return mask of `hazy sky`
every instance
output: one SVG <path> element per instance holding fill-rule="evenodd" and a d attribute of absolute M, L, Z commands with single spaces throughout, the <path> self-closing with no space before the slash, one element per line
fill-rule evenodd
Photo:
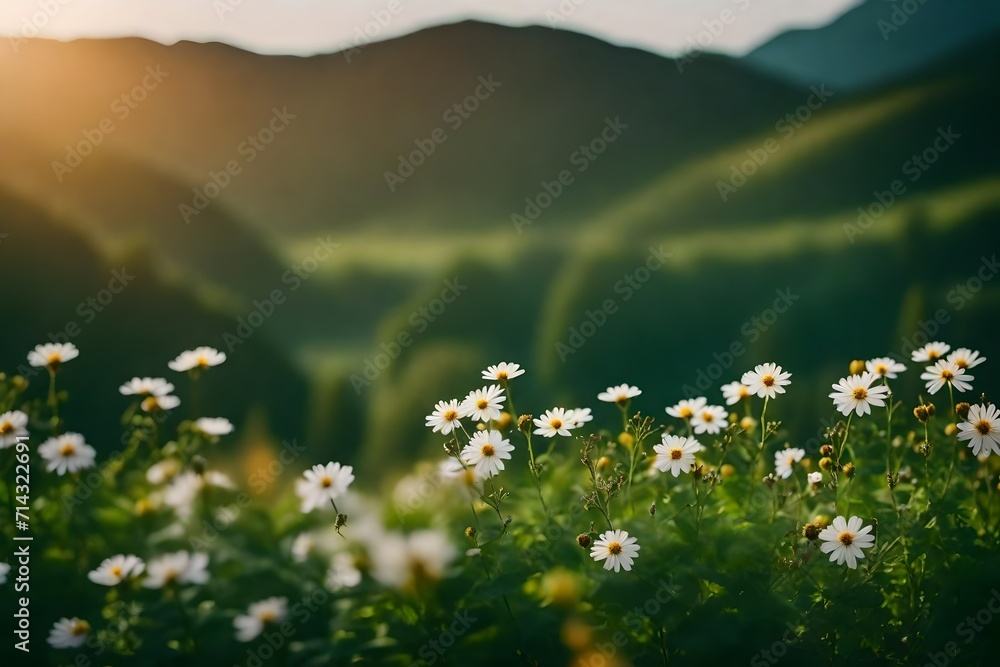
<path fill-rule="evenodd" d="M 431 26 L 471 18 L 511 25 L 550 25 L 593 35 L 607 41 L 669 55 L 691 51 L 699 37 L 706 50 L 742 54 L 786 29 L 826 24 L 862 0 L 0 0 L 0 34 L 57 38 L 141 36 L 169 44 L 182 39 L 198 41 L 224 41 L 256 52 L 303 54 L 337 51 L 357 42 L 379 41 Z"/>

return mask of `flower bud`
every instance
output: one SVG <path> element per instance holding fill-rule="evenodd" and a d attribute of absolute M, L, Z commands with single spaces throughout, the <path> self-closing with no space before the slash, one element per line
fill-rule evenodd
<path fill-rule="evenodd" d="M 603 471 L 611 465 L 612 461 L 610 457 L 606 456 L 602 456 L 598 461 L 596 467 L 598 471 Z"/>
<path fill-rule="evenodd" d="M 820 528 L 814 523 L 807 523 L 803 529 L 803 536 L 807 539 L 811 541 L 815 541 L 818 537 L 820 532 Z"/>
<path fill-rule="evenodd" d="M 957 433 L 958 429 L 957 425 L 954 423 L 949 423 L 945 428 L 945 434 L 949 437 Z"/>
<path fill-rule="evenodd" d="M 849 373 L 852 375 L 858 374 L 862 374 L 866 368 L 864 360 L 852 360 L 849 366 Z"/>
<path fill-rule="evenodd" d="M 936 410 L 934 404 L 932 403 L 928 403 L 924 406 L 927 408 L 928 414 L 928 415 L 932 417 L 936 414 Z"/>
<path fill-rule="evenodd" d="M 517 426 L 520 431 L 525 433 L 529 433 L 532 429 L 533 423 L 531 415 L 527 414 L 523 414 L 518 418 L 518 422 Z"/>
<path fill-rule="evenodd" d="M 762 479 L 762 483 L 770 489 L 776 483 L 776 479 L 772 472 Z"/>
<path fill-rule="evenodd" d="M 585 533 L 578 535 L 577 540 L 580 547 L 584 549 L 588 549 L 591 545 L 592 541 L 591 535 Z"/>
<path fill-rule="evenodd" d="M 833 459 L 829 457 L 824 457 L 819 461 L 819 465 L 822 470 L 829 471 L 833 470 L 834 464 Z"/>
<path fill-rule="evenodd" d="M 825 457 L 832 455 L 833 451 L 833 447 L 829 444 L 823 444 L 820 449 L 820 454 Z"/>
<path fill-rule="evenodd" d="M 830 525 L 830 518 L 825 515 L 817 515 L 812 521 L 818 528 L 822 529 Z"/>
<path fill-rule="evenodd" d="M 854 478 L 856 471 L 855 466 L 852 462 L 848 462 L 842 466 L 842 470 L 845 476 L 849 479 Z"/>
<path fill-rule="evenodd" d="M 493 422 L 499 430 L 508 430 L 513 422 L 513 416 L 508 412 L 504 411 L 500 413 L 500 414 L 498 419 Z"/>
<path fill-rule="evenodd" d="M 470 539 L 474 540 L 477 534 L 477 532 L 475 528 L 471 526 L 467 526 L 464 532 L 465 536 Z"/>
<path fill-rule="evenodd" d="M 194 472 L 199 475 L 203 475 L 207 468 L 207 461 L 202 455 L 197 455 L 192 458 L 191 463 L 191 467 Z"/>
<path fill-rule="evenodd" d="M 655 500 L 650 506 L 648 511 L 650 516 L 654 516 L 656 512 L 656 505 Z"/>
<path fill-rule="evenodd" d="M 27 381 L 23 376 L 19 375 L 15 375 L 11 380 L 13 388 L 18 391 L 23 391 L 27 386 Z"/>
<path fill-rule="evenodd" d="M 619 445 L 630 448 L 635 444 L 635 438 L 633 434 L 626 432 L 621 432 L 617 437 L 617 441 Z"/>
<path fill-rule="evenodd" d="M 913 409 L 913 413 L 916 418 L 920 421 L 926 423 L 928 420 L 930 415 L 929 411 L 927 407 L 923 405 L 919 405 Z"/>
<path fill-rule="evenodd" d="M 748 416 L 741 419 L 740 423 L 740 427 L 745 431 L 749 433 L 753 431 L 756 424 L 754 418 Z"/>
<path fill-rule="evenodd" d="M 967 402 L 959 402 L 955 407 L 956 412 L 959 417 L 966 419 L 971 405 Z"/>
<path fill-rule="evenodd" d="M 721 476 L 724 480 L 730 478 L 737 472 L 734 466 L 730 464 L 723 464 L 720 469 Z"/>

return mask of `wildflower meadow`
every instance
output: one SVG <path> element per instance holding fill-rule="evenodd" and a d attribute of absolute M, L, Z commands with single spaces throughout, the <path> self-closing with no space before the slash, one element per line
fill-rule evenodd
<path fill-rule="evenodd" d="M 426 427 L 441 444 L 438 458 L 421 462 L 382 493 L 349 465 L 310 450 L 289 461 L 289 482 L 270 500 L 235 480 L 217 445 L 235 434 L 232 422 L 203 408 L 213 403 L 201 382 L 238 361 L 204 346 L 163 361 L 163 377 L 122 378 L 118 393 L 107 396 L 108 419 L 120 419 L 123 448 L 109 457 L 61 414 L 70 397 L 59 385 L 81 352 L 72 343 L 38 345 L 26 360 L 42 372 L 29 382 L 21 375 L 0 375 L 0 458 L 3 513 L 0 577 L 7 621 L 14 621 L 3 655 L 54 665 L 570 665 L 578 667 L 677 664 L 879 664 L 904 665 L 993 664 L 1000 635 L 1000 412 L 982 389 L 992 382 L 987 359 L 977 351 L 933 341 L 904 358 L 844 360 L 844 375 L 823 386 L 805 386 L 779 361 L 758 363 L 702 397 L 683 399 L 623 383 L 595 393 L 587 406 L 526 405 L 520 399 L 532 370 L 510 362 L 489 365 L 461 397 L 428 397 Z M 791 392 L 821 392 L 829 397 L 828 415 L 790 414 L 782 401 Z M 812 441 L 790 439 L 789 424 L 821 421 L 825 425 Z"/>

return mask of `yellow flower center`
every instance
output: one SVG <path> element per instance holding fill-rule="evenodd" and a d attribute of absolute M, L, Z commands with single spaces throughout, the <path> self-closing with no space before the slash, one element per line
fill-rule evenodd
<path fill-rule="evenodd" d="M 741 398 L 745 398 L 749 396 L 750 395 L 748 387 L 742 385 L 739 389 L 739 397 Z"/>
<path fill-rule="evenodd" d="M 958 359 L 954 362 L 956 366 L 962 369 L 964 369 L 968 368 L 968 362 L 966 359 L 962 358 Z"/>
<path fill-rule="evenodd" d="M 110 568 L 110 574 L 116 577 L 121 577 L 123 572 L 121 565 L 115 565 Z"/>
<path fill-rule="evenodd" d="M 620 405 L 623 405 L 628 402 L 629 398 L 626 394 L 619 394 L 616 399 L 616 403 Z"/>
<path fill-rule="evenodd" d="M 489 404 L 489 403 L 486 399 L 482 398 L 478 400 L 476 405 L 479 410 L 483 410 L 487 408 Z"/>
<path fill-rule="evenodd" d="M 149 396 L 143 400 L 141 405 L 145 411 L 150 412 L 158 408 L 159 404 L 157 398 L 153 396 Z"/>
<path fill-rule="evenodd" d="M 932 361 L 938 359 L 940 355 L 939 354 L 936 350 L 932 349 L 927 351 L 927 353 L 928 359 Z"/>
<path fill-rule="evenodd" d="M 703 421 L 708 422 L 712 422 L 714 418 L 714 417 L 713 413 L 709 412 L 703 412 L 702 417 Z"/>
<path fill-rule="evenodd" d="M 0 435 L 8 434 L 13 431 L 13 425 L 9 421 L 5 421 L 0 424 Z"/>
<path fill-rule="evenodd" d="M 320 485 L 325 488 L 332 486 L 333 482 L 332 478 L 325 474 L 320 481 Z"/>
<path fill-rule="evenodd" d="M 611 542 L 607 548 L 609 553 L 613 555 L 617 555 L 621 554 L 622 550 L 622 545 L 617 542 Z"/>
<path fill-rule="evenodd" d="M 887 374 L 888 370 L 887 366 L 883 364 L 879 364 L 875 366 L 875 370 L 876 374 L 883 376 Z"/>
<path fill-rule="evenodd" d="M 68 457 L 73 455 L 76 451 L 74 445 L 71 443 L 67 442 L 63 444 L 60 450 L 60 455 L 64 457 Z"/>
<path fill-rule="evenodd" d="M 855 400 L 863 400 L 867 398 L 868 394 L 867 390 L 862 387 L 858 387 L 853 390 L 852 394 Z"/>
<path fill-rule="evenodd" d="M 203 355 L 202 355 L 197 358 L 197 366 L 204 368 L 209 368 L 209 362 L 207 358 Z"/>
<path fill-rule="evenodd" d="M 992 426 L 991 422 L 985 419 L 982 419 L 976 423 L 975 428 L 980 434 L 985 435 L 990 434 L 992 430 Z"/>
<path fill-rule="evenodd" d="M 273 622 L 277 620 L 277 614 L 272 610 L 265 610 L 260 612 L 258 618 L 263 623 L 269 623 Z"/>
<path fill-rule="evenodd" d="M 167 568 L 164 573 L 164 582 L 168 584 L 171 583 L 177 579 L 179 575 L 178 571 L 172 568 Z"/>
<path fill-rule="evenodd" d="M 505 371 L 500 371 L 496 373 L 496 379 L 500 381 L 506 381 L 508 378 L 508 373 Z"/>
<path fill-rule="evenodd" d="M 54 352 L 48 356 L 47 360 L 50 365 L 58 365 L 62 361 L 60 353 Z"/>
<path fill-rule="evenodd" d="M 762 384 L 767 387 L 772 387 L 775 383 L 775 377 L 769 374 L 768 375 L 764 375 L 761 379 Z"/>
<path fill-rule="evenodd" d="M 683 450 L 679 448 L 672 448 L 669 453 L 671 460 L 680 460 L 683 456 Z"/>
<path fill-rule="evenodd" d="M 846 546 L 850 546 L 853 542 L 853 534 L 849 531 L 845 531 L 840 533 L 838 537 L 838 541 L 842 544 Z"/>
<path fill-rule="evenodd" d="M 450 422 L 455 420 L 458 416 L 456 411 L 449 409 L 442 415 L 443 419 Z"/>
<path fill-rule="evenodd" d="M 941 371 L 941 378 L 947 381 L 954 379 L 954 375 L 949 369 L 945 369 Z"/>
<path fill-rule="evenodd" d="M 694 414 L 690 407 L 685 406 L 680 408 L 679 412 L 679 416 L 685 419 L 690 417 Z"/>
<path fill-rule="evenodd" d="M 554 418 L 550 420 L 550 426 L 554 429 L 558 430 L 562 428 L 563 423 L 560 419 Z"/>
<path fill-rule="evenodd" d="M 493 445 L 489 444 L 484 444 L 481 449 L 481 452 L 484 457 L 493 457 L 495 454 L 495 449 Z"/>
<path fill-rule="evenodd" d="M 72 623 L 70 630 L 71 634 L 75 636 L 79 636 L 87 634 L 90 632 L 90 625 L 86 621 L 82 620 L 77 620 Z"/>

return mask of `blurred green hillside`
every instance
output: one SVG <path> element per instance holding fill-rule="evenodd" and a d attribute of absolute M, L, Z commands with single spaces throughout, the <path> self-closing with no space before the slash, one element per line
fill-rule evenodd
<path fill-rule="evenodd" d="M 488 363 L 517 360 L 536 376 L 536 395 L 515 396 L 520 411 L 537 412 L 556 403 L 596 406 L 596 393 L 613 382 L 637 383 L 657 415 L 718 364 L 708 395 L 758 362 L 776 360 L 795 374 L 784 408 L 828 416 L 827 386 L 846 372 L 846 359 L 904 353 L 905 341 L 941 308 L 947 316 L 935 338 L 982 349 L 992 337 L 1000 296 L 990 259 L 997 247 L 1000 206 L 1000 138 L 995 129 L 999 42 L 976 33 L 934 59 L 863 92 L 783 78 L 751 62 L 702 53 L 685 64 L 571 33 L 538 28 L 515 29 L 470 22 L 428 30 L 353 52 L 305 58 L 259 56 L 218 44 L 162 45 L 135 39 L 61 43 L 37 40 L 0 54 L 0 88 L 14 93 L 0 113 L 0 266 L 4 320 L 0 367 L 12 372 L 33 345 L 77 322 L 81 355 L 64 374 L 74 398 L 68 420 L 104 452 L 116 447 L 117 385 L 134 375 L 170 374 L 165 363 L 183 349 L 207 343 L 231 353 L 231 361 L 209 374 L 209 411 L 241 422 L 259 416 L 275 438 L 307 442 L 313 458 L 353 460 L 368 472 L 397 466 L 436 446 L 421 423 L 436 399 L 464 395 Z M 86 304 L 123 266 L 137 278 L 89 322 Z M 413 173 L 390 189 L 384 175 L 438 131 L 439 142 Z M 201 211 L 185 211 L 231 163 L 240 168 Z M 901 181 L 886 212 L 859 226 L 858 207 L 869 208 Z M 786 313 L 769 318 L 778 289 L 796 295 Z M 670 256 L 662 267 L 644 274 L 651 247 Z M 449 280 L 464 287 L 452 304 L 438 300 Z M 248 149 L 277 115 L 272 142 Z M 609 299 L 615 306 L 601 327 L 588 326 Z M 976 292 L 955 291 L 978 273 L 987 279 Z M 591 159 L 583 149 L 604 132 L 605 148 Z M 90 144 L 88 154 L 68 172 L 52 162 L 67 164 Z M 383 370 L 371 366 L 398 349 L 398 357 Z M 746 352 L 727 361 L 733 342 Z M 500 84 L 487 93 L 479 77 Z M 78 379 L 101 376 L 98 387 Z M 932 149 L 933 165 L 918 156 Z"/>

